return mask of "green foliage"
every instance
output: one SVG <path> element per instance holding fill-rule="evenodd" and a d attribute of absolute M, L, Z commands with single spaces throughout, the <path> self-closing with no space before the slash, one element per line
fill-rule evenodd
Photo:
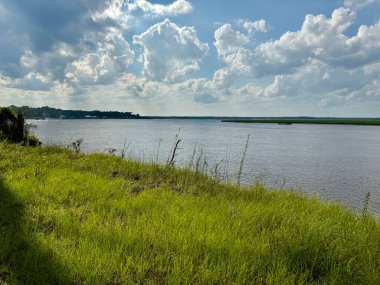
<path fill-rule="evenodd" d="M 26 138 L 26 145 L 34 147 L 39 146 L 43 145 L 42 144 L 42 143 L 38 138 L 33 135 L 28 134 Z"/>
<path fill-rule="evenodd" d="M 81 151 L 81 146 L 83 142 L 83 139 L 79 139 L 75 141 L 68 145 L 68 148 L 76 152 L 76 153 L 80 153 Z"/>
<path fill-rule="evenodd" d="M 151 164 L 144 164 L 123 160 L 118 157 L 99 154 L 86 155 L 58 147 L 30 148 L 0 142 L 0 283 L 17 284 L 380 284 L 380 225 L 370 214 L 365 219 L 340 206 L 322 203 L 315 199 L 309 199 L 293 192 L 268 191 L 259 185 L 238 188 L 230 184 L 222 184 L 199 173 Z"/>
<path fill-rule="evenodd" d="M 367 193 L 363 202 L 362 215 L 364 217 L 366 217 L 368 214 L 368 207 L 369 201 L 371 194 L 372 193 L 368 192 Z"/>
<path fill-rule="evenodd" d="M 34 108 L 27 106 L 18 107 L 14 106 L 9 107 L 15 112 L 21 113 L 28 119 L 44 119 L 48 118 L 59 119 L 83 119 L 87 118 L 122 119 L 140 118 L 139 114 L 133 114 L 130 112 L 125 112 L 109 111 L 105 112 L 96 110 L 94 111 L 70 110 L 64 110 L 52 108 L 46 106 L 44 107 Z"/>
<path fill-rule="evenodd" d="M 10 108 L 0 108 L 0 140 L 8 140 L 9 142 L 18 143 L 24 141 L 24 119 L 22 114 L 17 114 L 13 112 Z"/>
<path fill-rule="evenodd" d="M 22 143 L 23 145 L 34 146 L 38 146 L 42 145 L 41 141 L 35 136 L 30 134 L 30 129 L 34 127 L 34 126 L 25 122 L 24 117 L 21 113 L 16 113 L 10 108 L 0 108 L 0 141 L 5 140 L 9 142 L 16 143 Z"/>
<path fill-rule="evenodd" d="M 248 120 L 232 119 L 234 120 L 228 119 L 230 120 L 222 120 L 223 122 L 242 123 L 265 123 L 288 124 L 335 124 L 356 125 L 380 125 L 380 119 L 246 119 Z"/>

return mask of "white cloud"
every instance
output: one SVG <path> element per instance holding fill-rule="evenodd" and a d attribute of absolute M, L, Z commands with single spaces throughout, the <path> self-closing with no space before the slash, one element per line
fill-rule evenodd
<path fill-rule="evenodd" d="M 233 94 L 238 97 L 243 97 L 247 100 L 251 99 L 270 100 L 274 100 L 278 98 L 306 98 L 310 100 L 313 98 L 320 99 L 320 107 L 329 107 L 341 105 L 351 100 L 361 100 L 361 98 L 376 97 L 380 100 L 378 90 L 375 91 L 380 82 L 380 74 L 372 72 L 378 67 L 372 64 L 367 66 L 351 69 L 346 69 L 342 67 L 332 66 L 317 60 L 310 60 L 308 63 L 298 69 L 294 73 L 288 74 L 280 74 L 275 76 L 271 84 L 260 86 L 250 83 L 239 89 L 234 89 Z"/>
<path fill-rule="evenodd" d="M 212 82 L 213 88 L 225 88 L 234 83 L 237 75 L 246 75 L 251 73 L 250 71 L 251 67 L 246 63 L 251 61 L 252 53 L 246 46 L 251 42 L 248 36 L 240 32 L 233 29 L 230 24 L 225 24 L 216 30 L 214 36 L 215 36 L 215 40 L 214 44 L 217 50 L 218 56 L 221 60 L 223 64 L 223 67 L 215 72 Z"/>
<path fill-rule="evenodd" d="M 133 63 L 134 55 L 128 44 L 120 33 L 110 33 L 100 42 L 98 42 L 98 47 L 96 52 L 87 54 L 67 65 L 65 72 L 66 81 L 69 83 L 74 83 L 77 85 L 106 84 L 110 84 L 119 78 L 122 74 L 126 72 L 128 66 Z"/>
<path fill-rule="evenodd" d="M 29 69 L 31 69 L 35 67 L 38 61 L 38 58 L 29 50 L 28 49 L 20 59 L 20 61 L 23 67 Z"/>
<path fill-rule="evenodd" d="M 290 73 L 295 69 L 307 63 L 309 58 L 318 58 L 322 60 L 336 59 L 343 56 L 348 47 L 347 43 L 348 39 L 343 33 L 352 23 L 355 17 L 355 13 L 348 9 L 340 8 L 333 12 L 331 18 L 321 15 L 314 16 L 312 15 L 307 15 L 303 24 L 300 30 L 295 32 L 287 32 L 277 40 L 264 43 L 259 45 L 255 51 L 254 61 L 253 65 L 257 75 Z"/>
<path fill-rule="evenodd" d="M 379 0 L 344 0 L 344 6 L 351 9 L 356 10 L 358 10 L 367 6 L 375 2 L 380 2 Z"/>
<path fill-rule="evenodd" d="M 330 96 L 330 98 L 325 98 L 321 100 L 320 101 L 318 105 L 321 108 L 325 108 L 338 107 L 343 105 L 347 103 L 347 102 L 344 98 L 337 96 Z"/>
<path fill-rule="evenodd" d="M 111 0 L 107 1 L 97 0 L 72 0 L 68 1 L 52 0 L 47 4 L 37 0 L 31 0 L 27 3 L 4 0 L 6 5 L 0 5 L 1 12 L 0 27 L 7 32 L 0 35 L 0 42 L 2 42 L 0 57 L 0 73 L 9 77 L 13 87 L 25 89 L 30 88 L 34 90 L 39 89 L 53 88 L 56 84 L 66 83 L 79 85 L 84 84 L 110 84 L 120 77 L 132 62 L 134 55 L 129 46 L 122 35 L 124 28 L 123 21 L 127 15 L 122 11 L 125 0 Z M 46 79 L 50 80 L 49 84 L 45 83 Z"/>
<path fill-rule="evenodd" d="M 28 73 L 24 78 L 20 79 L 14 81 L 14 83 L 13 87 L 16 88 L 27 90 L 41 90 L 45 91 L 50 90 L 50 88 L 55 84 L 48 77 L 38 73 Z"/>
<path fill-rule="evenodd" d="M 260 44 L 255 48 L 250 47 L 250 42 L 247 36 L 232 29 L 230 25 L 224 25 L 215 32 L 216 45 L 219 57 L 232 70 L 240 71 L 240 73 L 256 77 L 272 76 L 293 73 L 313 59 L 335 66 L 350 69 L 380 61 L 380 21 L 371 26 L 361 26 L 356 36 L 348 37 L 343 33 L 353 24 L 356 14 L 347 8 L 340 8 L 333 11 L 331 18 L 321 15 L 307 15 L 300 30 L 283 34 L 278 40 L 270 41 Z"/>
<path fill-rule="evenodd" d="M 110 0 L 112 1 L 107 1 L 106 0 L 104 9 L 95 11 L 91 16 L 92 16 L 93 20 L 106 19 L 111 19 L 118 20 L 123 16 L 122 9 L 124 1 L 125 0 Z"/>
<path fill-rule="evenodd" d="M 216 74 L 219 82 L 223 78 L 226 80 L 230 80 L 233 72 L 241 74 L 245 74 L 250 72 L 250 67 L 245 63 L 249 62 L 252 56 L 252 52 L 246 47 L 250 42 L 250 40 L 248 36 L 240 32 L 233 29 L 230 24 L 225 24 L 215 31 L 215 40 L 214 44 L 218 52 L 218 56 L 224 64 L 224 71 L 220 70 L 215 73 L 214 80 Z"/>
<path fill-rule="evenodd" d="M 269 31 L 265 20 L 254 21 L 242 20 L 235 22 L 236 28 L 228 24 L 221 24 L 214 34 L 214 44 L 218 58 L 207 58 L 207 69 L 195 74 L 204 78 L 194 78 L 192 73 L 198 70 L 209 49 L 208 44 L 201 42 L 194 27 L 180 26 L 167 19 L 152 26 L 142 34 L 141 29 L 155 17 L 171 16 L 189 13 L 193 8 L 189 1 L 179 0 L 166 5 L 156 4 L 143 0 L 134 1 L 116 0 L 73 0 L 65 2 L 52 0 L 46 11 L 54 16 L 42 18 L 39 9 L 29 10 L 34 5 L 41 5 L 42 1 L 32 0 L 33 4 L 5 0 L 0 5 L 0 26 L 4 32 L 0 36 L 0 92 L 3 102 L 11 102 L 13 94 L 21 104 L 46 104 L 59 102 L 63 104 L 80 104 L 111 104 L 122 107 L 123 100 L 133 101 L 139 108 L 149 101 L 153 109 L 157 106 L 172 106 L 167 102 L 175 102 L 184 107 L 176 113 L 187 111 L 187 105 L 198 106 L 206 102 L 210 111 L 222 101 L 229 108 L 228 103 L 237 104 L 230 108 L 245 108 L 247 101 L 252 105 L 288 102 L 309 102 L 322 108 L 336 107 L 354 102 L 380 102 L 380 21 L 370 25 L 362 25 L 352 37 L 352 27 L 359 9 L 376 1 L 345 1 L 345 8 L 336 9 L 331 15 L 307 15 L 301 27 L 297 30 L 287 32 L 275 39 L 261 43 L 252 40 L 254 34 Z M 136 29 L 140 34 L 133 37 L 133 51 L 124 36 L 130 36 Z M 141 17 L 143 13 L 152 17 Z M 129 14 L 134 9 L 137 14 Z M 135 52 L 138 60 L 134 62 Z"/>
<path fill-rule="evenodd" d="M 185 0 L 177 0 L 172 3 L 168 5 L 158 4 L 153 4 L 145 0 L 136 0 L 135 2 L 135 6 L 133 7 L 138 7 L 145 13 L 149 15 L 156 16 L 163 16 L 178 15 L 190 13 L 193 9 L 193 8 L 190 2 Z"/>
<path fill-rule="evenodd" d="M 214 35 L 215 37 L 215 46 L 217 50 L 219 57 L 225 57 L 232 53 L 237 52 L 243 47 L 249 43 L 250 41 L 249 37 L 245 35 L 240 32 L 233 29 L 230 24 L 225 24 L 216 30 Z"/>
<path fill-rule="evenodd" d="M 365 74 L 368 75 L 374 75 L 378 74 L 380 77 L 380 62 L 376 62 L 376 63 L 365 65 L 363 68 Z"/>
<path fill-rule="evenodd" d="M 260 20 L 254 22 L 247 20 L 238 20 L 238 24 L 240 25 L 251 35 L 255 34 L 257 32 L 261 32 L 265 33 L 268 32 L 268 27 L 266 22 L 264 19 L 260 19 Z"/>
<path fill-rule="evenodd" d="M 286 33 L 277 40 L 265 42 L 253 48 L 247 36 L 235 30 L 228 24 L 222 26 L 215 33 L 215 45 L 222 63 L 223 67 L 215 72 L 213 79 L 204 84 L 213 92 L 223 92 L 224 96 L 231 96 L 245 100 L 273 100 L 277 98 L 304 97 L 316 97 L 327 99 L 322 101 L 321 106 L 336 106 L 344 103 L 348 100 L 357 100 L 368 96 L 379 97 L 380 93 L 374 91 L 380 79 L 379 67 L 380 55 L 380 21 L 371 26 L 361 26 L 355 36 L 347 37 L 344 33 L 352 24 L 355 19 L 356 13 L 349 9 L 340 8 L 333 11 L 330 18 L 323 15 L 307 15 L 300 30 Z M 257 81 L 260 77 L 265 77 L 267 82 L 268 78 L 272 77 L 272 83 L 248 83 L 239 87 L 239 82 Z"/>
<path fill-rule="evenodd" d="M 199 69 L 199 63 L 209 50 L 207 43 L 201 43 L 197 36 L 195 29 L 192 27 L 180 27 L 166 18 L 164 21 L 156 24 L 140 35 L 133 37 L 134 43 L 142 46 L 144 50 L 143 57 L 143 73 L 146 78 L 157 81 L 161 81 L 174 82 L 181 79 L 190 73 Z"/>
<path fill-rule="evenodd" d="M 47 91 L 51 89 L 54 85 L 54 83 L 49 76 L 43 75 L 39 73 L 35 72 L 30 72 L 23 77 L 21 78 L 13 78 L 2 76 L 0 76 L 0 85 L 4 86 L 8 88 L 12 88 L 25 90 L 40 91 Z"/>

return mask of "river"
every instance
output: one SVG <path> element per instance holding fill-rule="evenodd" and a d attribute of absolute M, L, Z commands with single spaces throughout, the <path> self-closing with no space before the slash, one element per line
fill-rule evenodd
<path fill-rule="evenodd" d="M 236 181 L 241 160 L 245 152 L 245 158 L 241 178 L 242 183 L 249 184 L 258 181 L 269 187 L 292 189 L 311 195 L 317 195 L 323 200 L 339 202 L 357 211 L 362 209 L 366 194 L 370 191 L 369 211 L 380 217 L 380 126 L 328 125 L 308 125 L 298 124 L 288 125 L 266 124 L 224 123 L 217 120 L 185 119 L 165 119 L 149 120 L 141 119 L 139 120 L 40 120 L 31 122 L 37 126 L 32 132 L 46 144 L 55 144 L 66 146 L 77 139 L 84 139 L 80 149 L 84 152 L 109 152 L 109 149 L 116 149 L 116 156 L 123 149 L 125 141 L 128 156 L 141 161 L 165 162 L 169 156 L 171 147 L 178 132 L 180 141 L 175 164 L 180 167 L 190 162 L 196 147 L 196 158 L 200 153 L 200 147 L 205 155 L 209 172 L 215 172 L 215 166 L 219 164 L 218 171 L 223 180 Z M 248 134 L 250 137 L 246 151 L 245 150 Z"/>

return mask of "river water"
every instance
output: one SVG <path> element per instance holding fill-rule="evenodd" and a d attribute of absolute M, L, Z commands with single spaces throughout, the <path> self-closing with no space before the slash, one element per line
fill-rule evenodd
<path fill-rule="evenodd" d="M 178 132 L 180 141 L 176 159 L 176 166 L 183 166 L 190 162 L 196 147 L 196 158 L 200 156 L 201 148 L 207 162 L 207 169 L 211 172 L 215 172 L 215 166 L 219 164 L 218 171 L 222 179 L 236 181 L 241 160 L 245 152 L 245 157 L 241 179 L 242 183 L 249 184 L 258 181 L 270 187 L 293 189 L 311 195 L 316 195 L 325 200 L 338 202 L 360 212 L 366 195 L 370 191 L 369 211 L 380 217 L 380 126 L 330 125 L 307 125 L 300 124 L 288 125 L 266 124 L 224 123 L 217 120 L 185 119 L 171 119 L 149 120 L 141 119 L 139 120 L 55 120 L 31 121 L 38 127 L 32 131 L 46 144 L 55 144 L 66 146 L 77 139 L 84 139 L 80 149 L 85 152 L 107 152 L 112 148 L 117 150 L 116 155 L 120 152 L 126 142 L 128 156 L 141 161 L 154 161 L 165 162 L 170 154 L 170 150 Z M 247 149 L 245 150 L 248 135 L 250 135 Z"/>

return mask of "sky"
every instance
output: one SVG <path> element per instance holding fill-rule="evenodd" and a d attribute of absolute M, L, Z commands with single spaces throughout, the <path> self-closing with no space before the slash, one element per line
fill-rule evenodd
<path fill-rule="evenodd" d="M 143 115 L 232 116 L 322 116 L 345 117 L 380 117 L 380 0 L 320 0 L 316 1 L 294 0 L 231 1 L 215 0 L 168 0 L 162 1 L 132 0 L 0 0 L 0 106 L 12 105 L 47 106 L 65 109 L 104 110 L 129 111 Z"/>

